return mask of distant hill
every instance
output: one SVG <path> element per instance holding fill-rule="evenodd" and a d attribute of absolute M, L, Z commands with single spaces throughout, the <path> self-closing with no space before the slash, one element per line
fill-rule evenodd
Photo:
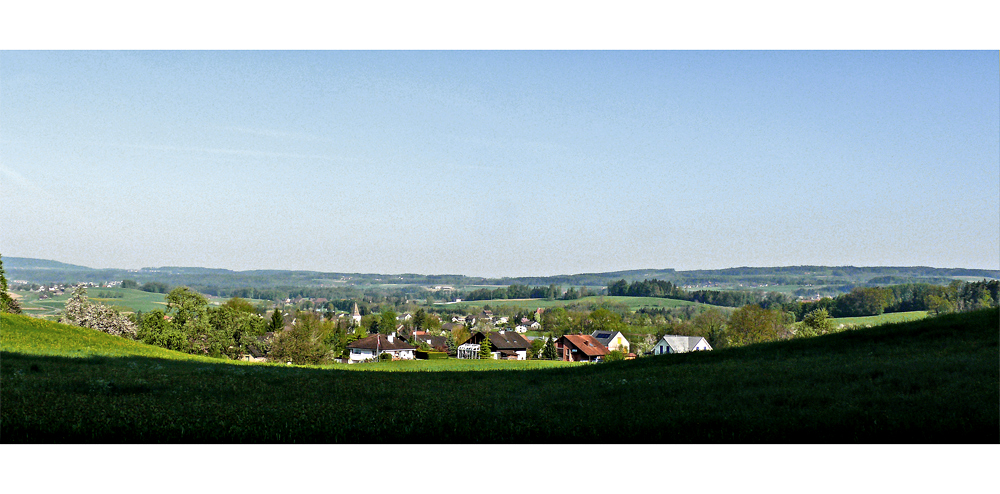
<path fill-rule="evenodd" d="M 235 271 L 226 269 L 194 267 L 160 267 L 135 270 L 115 269 L 97 269 L 49 260 L 5 256 L 3 260 L 8 279 L 43 284 L 48 283 L 103 282 L 130 279 L 142 283 L 154 281 L 174 286 L 185 285 L 208 294 L 224 296 L 232 290 L 249 288 L 264 289 L 299 287 L 321 287 L 360 290 L 373 288 L 381 290 L 404 289 L 412 294 L 424 291 L 421 287 L 444 285 L 462 288 L 479 285 L 504 286 L 515 284 L 533 286 L 587 286 L 598 290 L 622 278 L 628 282 L 657 279 L 683 286 L 717 288 L 770 290 L 777 286 L 825 287 L 829 290 L 847 291 L 856 286 L 872 286 L 909 283 L 945 284 L 956 278 L 979 278 L 1000 279 L 1000 270 L 922 267 L 789 266 L 785 267 L 741 267 L 713 270 L 678 271 L 674 269 L 647 269 L 551 276 L 490 278 L 448 274 L 437 275 L 403 274 L 345 273 L 311 271 L 267 270 Z M 350 294 L 332 295 L 324 298 L 355 296 Z"/>
<path fill-rule="evenodd" d="M 56 261 L 30 258 L 12 257 L 8 257 L 4 256 L 2 259 L 5 270 L 18 269 L 54 269 L 80 271 L 93 270 L 93 268 L 85 267 Z"/>

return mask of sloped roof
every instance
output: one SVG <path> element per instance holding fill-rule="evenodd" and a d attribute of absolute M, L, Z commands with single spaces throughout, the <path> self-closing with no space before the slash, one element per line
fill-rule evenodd
<path fill-rule="evenodd" d="M 358 340 L 347 345 L 347 348 L 370 349 L 374 350 L 378 348 L 384 350 L 414 350 L 415 347 L 398 338 L 394 338 L 394 342 L 389 342 L 388 338 L 384 335 L 380 334 L 375 334 Z"/>
<path fill-rule="evenodd" d="M 595 339 L 605 346 L 612 342 L 616 336 L 621 333 L 617 331 L 595 331 L 592 335 Z M 621 338 L 625 339 L 623 334 Z"/>
<path fill-rule="evenodd" d="M 488 335 L 491 345 L 494 350 L 525 350 L 530 347 L 530 342 L 520 335 L 512 331 L 504 331 L 503 333 L 499 332 L 489 332 Z M 485 337 L 484 332 L 476 331 L 467 342 L 474 343 L 481 343 Z"/>
<path fill-rule="evenodd" d="M 446 346 L 447 342 L 447 338 L 443 336 L 430 335 L 426 334 L 416 335 L 411 336 L 413 342 L 423 342 L 427 344 L 432 347 Z"/>
<path fill-rule="evenodd" d="M 591 335 L 564 335 L 561 339 L 573 346 L 589 357 L 595 357 L 609 354 L 610 352 L 607 348 Z"/>
<path fill-rule="evenodd" d="M 490 332 L 489 335 L 490 341 L 494 348 L 500 350 L 507 350 L 526 349 L 530 347 L 530 342 L 517 333 L 510 331 L 501 332 Z"/>
<path fill-rule="evenodd" d="M 667 345 L 677 353 L 689 352 L 699 344 L 705 338 L 698 336 L 665 335 L 661 340 L 666 342 Z M 706 342 L 705 344 L 711 349 L 711 346 Z"/>

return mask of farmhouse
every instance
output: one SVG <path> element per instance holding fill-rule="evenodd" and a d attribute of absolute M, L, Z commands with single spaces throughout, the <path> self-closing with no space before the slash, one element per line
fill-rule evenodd
<path fill-rule="evenodd" d="M 613 331 L 596 331 L 590 336 L 592 336 L 610 351 L 619 350 L 627 354 L 629 350 L 630 345 L 628 341 L 621 332 Z"/>
<path fill-rule="evenodd" d="M 415 358 L 414 351 L 416 348 L 397 338 L 393 335 L 388 335 L 376 334 L 356 341 L 347 345 L 350 352 L 348 362 L 353 363 L 371 359 L 377 359 L 381 354 L 386 353 L 391 355 L 394 360 L 411 360 Z"/>
<path fill-rule="evenodd" d="M 554 342 L 558 353 L 563 361 L 575 361 L 592 362 L 599 361 L 610 352 L 607 348 L 592 336 L 588 335 L 564 335 Z"/>
<path fill-rule="evenodd" d="M 657 355 L 675 353 L 684 353 L 694 351 L 709 351 L 713 349 L 703 337 L 692 336 L 666 335 L 659 340 L 652 350 L 653 355 Z"/>

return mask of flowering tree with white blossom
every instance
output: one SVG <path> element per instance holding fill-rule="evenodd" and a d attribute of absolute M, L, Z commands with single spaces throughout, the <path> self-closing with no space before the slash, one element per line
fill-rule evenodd
<path fill-rule="evenodd" d="M 87 296 L 86 287 L 79 286 L 74 289 L 72 296 L 67 302 L 59 322 L 69 324 L 86 327 L 107 333 L 112 335 L 135 339 L 137 335 L 136 325 L 127 317 L 110 307 L 97 303 L 90 302 Z"/>

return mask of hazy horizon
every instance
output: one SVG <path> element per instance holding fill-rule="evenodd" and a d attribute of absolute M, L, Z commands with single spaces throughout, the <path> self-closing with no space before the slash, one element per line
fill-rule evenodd
<path fill-rule="evenodd" d="M 346 271 L 326 271 L 314 269 L 287 270 L 280 268 L 259 268 L 244 270 L 229 270 L 234 272 L 265 271 L 308 271 L 330 273 L 377 275 L 407 275 L 446 276 L 455 275 L 493 279 L 531 277 L 568 276 L 626 271 L 640 271 L 673 270 L 679 272 L 720 270 L 750 268 L 786 268 L 807 266 L 828 267 L 835 268 L 842 267 L 865 268 L 916 268 L 951 269 L 992 270 L 996 268 L 961 266 L 938 266 L 916 265 L 907 266 L 897 265 L 869 266 L 847 265 L 796 265 L 774 266 L 732 266 L 721 268 L 703 268 L 679 269 L 668 267 L 653 267 L 649 266 L 624 270 L 552 273 L 515 276 L 479 276 L 456 272 L 368 272 Z M 41 260 L 51 261 L 98 270 L 109 270 L 114 269 L 129 270 L 174 268 L 189 269 L 193 268 L 216 269 L 229 269 L 210 266 L 178 265 L 157 265 L 133 267 L 109 266 L 93 266 L 84 264 L 70 263 L 54 259 L 47 259 L 31 258 Z M 5 258 L 30 258 L 29 256 L 10 256 L 0 253 Z"/>
<path fill-rule="evenodd" d="M 995 51 L 370 51 L 219 52 L 187 51 L 5 52 L 0 52 L 0 112 L 1 255 L 125 269 L 170 266 L 370 273 L 447 273 L 500 278 L 653 269 L 687 270 L 808 265 L 839 266 L 916 266 L 1000 269 L 1000 63 Z"/>

